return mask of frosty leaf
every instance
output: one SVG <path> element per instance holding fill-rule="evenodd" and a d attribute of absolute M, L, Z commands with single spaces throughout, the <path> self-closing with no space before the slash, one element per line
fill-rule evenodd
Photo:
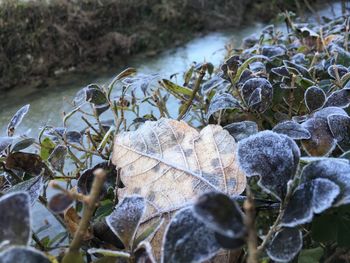
<path fill-rule="evenodd" d="M 68 195 L 64 193 L 58 193 L 51 197 L 51 198 L 49 201 L 48 206 L 52 212 L 53 211 L 55 213 L 61 213 L 65 210 L 72 204 L 74 200 Z"/>
<path fill-rule="evenodd" d="M 288 262 L 292 261 L 294 257 L 298 254 L 302 247 L 302 233 L 298 229 L 294 228 L 282 228 L 273 238 L 267 249 L 267 253 L 270 258 L 274 261 L 279 262 Z"/>
<path fill-rule="evenodd" d="M 294 227 L 302 224 L 311 222 L 313 215 L 321 213 L 330 207 L 331 207 L 335 199 L 339 194 L 340 190 L 338 185 L 327 179 L 321 178 L 317 178 L 306 182 L 298 186 L 287 205 L 285 212 L 283 216 L 281 225 L 289 227 Z"/>
<path fill-rule="evenodd" d="M 35 139 L 33 138 L 21 138 L 17 140 L 11 145 L 11 151 L 19 151 L 27 148 L 32 145 L 35 141 Z"/>
<path fill-rule="evenodd" d="M 272 45 L 266 45 L 262 47 L 262 55 L 267 56 L 265 57 L 273 58 L 277 56 L 282 56 L 286 54 L 287 50 L 284 46 Z"/>
<path fill-rule="evenodd" d="M 281 67 L 272 68 L 271 71 L 272 72 L 277 75 L 281 77 L 285 77 L 289 78 L 290 76 L 290 74 L 288 70 L 285 66 L 281 66 Z"/>
<path fill-rule="evenodd" d="M 153 256 L 152 251 L 151 245 L 147 242 L 141 242 L 134 252 L 135 258 L 135 263 L 156 263 L 156 261 Z"/>
<path fill-rule="evenodd" d="M 200 196 L 194 205 L 194 215 L 204 223 L 207 227 L 220 234 L 232 238 L 238 238 L 243 236 L 245 232 L 245 228 L 243 222 L 243 214 L 236 202 L 231 199 L 226 195 L 218 192 L 209 192 L 201 196 Z"/>
<path fill-rule="evenodd" d="M 0 227 L 0 240 L 3 241 L 8 240 L 10 245 L 28 245 L 30 241 L 31 233 L 30 205 L 30 199 L 29 195 L 24 192 L 17 192 L 4 195 L 5 196 L 0 197 Z"/>
<path fill-rule="evenodd" d="M 143 241 L 147 240 L 151 240 L 154 236 L 155 234 L 164 222 L 164 219 L 160 218 L 157 220 L 145 229 L 139 234 L 138 235 L 136 239 L 135 238 L 134 246 L 136 246 L 142 242 Z"/>
<path fill-rule="evenodd" d="M 331 115 L 328 117 L 328 121 L 329 127 L 333 135 L 336 140 L 338 145 L 344 152 L 350 150 L 350 117 L 342 115 Z"/>
<path fill-rule="evenodd" d="M 230 134 L 230 135 L 234 137 L 236 141 L 239 141 L 252 135 L 258 133 L 258 127 L 256 123 L 252 121 L 241 121 L 243 122 L 238 122 L 230 124 L 224 127 L 224 129 L 228 130 Z"/>
<path fill-rule="evenodd" d="M 24 116 L 26 115 L 29 109 L 30 105 L 28 104 L 19 109 L 11 119 L 7 127 L 7 131 L 9 136 L 11 136 L 13 135 L 15 130 L 22 121 Z"/>
<path fill-rule="evenodd" d="M 126 248 L 132 247 L 131 246 L 142 217 L 145 211 L 146 207 L 145 201 L 143 197 L 134 195 L 126 197 L 118 204 L 113 212 L 106 219 L 107 224 L 117 237 L 122 241 Z"/>
<path fill-rule="evenodd" d="M 228 109 L 240 108 L 239 102 L 230 94 L 226 93 L 220 93 L 222 94 L 216 93 L 210 102 L 210 103 L 207 115 L 207 119 L 209 119 L 211 115 L 212 115 L 216 112 L 221 110 Z"/>
<path fill-rule="evenodd" d="M 350 89 L 342 89 L 332 93 L 327 99 L 327 100 L 325 103 L 325 107 L 329 107 L 333 106 L 343 108 L 347 108 L 350 104 Z"/>
<path fill-rule="evenodd" d="M 292 62 L 285 60 L 283 62 L 284 64 L 287 68 L 290 73 L 296 73 L 292 71 L 296 70 L 299 74 L 300 74 L 307 79 L 311 80 L 312 78 L 310 74 L 306 68 L 304 66 L 296 64 Z"/>
<path fill-rule="evenodd" d="M 119 196 L 121 197 L 135 193 L 145 197 L 156 208 L 156 212 L 149 211 L 147 216 L 157 213 L 172 211 L 182 207 L 188 203 L 194 201 L 196 197 L 207 191 L 222 191 L 230 195 L 239 194 L 245 189 L 246 178 L 239 168 L 235 157 L 236 145 L 235 140 L 219 125 L 208 125 L 199 132 L 184 122 L 162 118 L 155 122 L 148 121 L 137 130 L 132 132 L 121 133 L 116 136 L 113 155 L 113 161 L 121 171 L 121 180 L 126 187 L 118 190 Z"/>
<path fill-rule="evenodd" d="M 262 131 L 239 142 L 238 151 L 238 158 L 241 167 L 247 176 L 260 176 L 259 185 L 264 189 L 274 195 L 281 200 L 284 198 L 287 188 L 287 183 L 294 175 L 298 166 L 300 155 L 299 149 L 293 140 L 286 136 L 269 131 Z"/>
<path fill-rule="evenodd" d="M 209 259 L 217 253 L 220 247 L 215 238 L 214 232 L 209 229 L 198 219 L 194 216 L 191 208 L 186 208 L 177 212 L 172 219 L 165 233 L 164 239 L 162 260 L 161 262 L 171 263 L 194 262 L 202 262 Z"/>
<path fill-rule="evenodd" d="M 11 137 L 0 137 L 0 154 L 9 146 L 12 144 L 13 140 L 13 138 Z"/>
<path fill-rule="evenodd" d="M 34 204 L 39 197 L 44 184 L 42 176 L 39 176 L 32 178 L 17 184 L 10 188 L 7 192 L 7 193 L 11 193 L 21 191 L 26 192 L 28 193 L 30 197 L 30 201 L 31 205 L 35 205 Z"/>
<path fill-rule="evenodd" d="M 64 135 L 65 138 L 68 142 L 73 143 L 81 143 L 82 137 L 81 133 L 80 133 L 77 131 L 67 131 Z"/>
<path fill-rule="evenodd" d="M 201 90 L 204 95 L 214 89 L 217 90 L 222 91 L 220 90 L 225 90 L 225 86 L 226 88 L 231 83 L 217 75 L 216 75 L 207 81 L 203 84 Z"/>
<path fill-rule="evenodd" d="M 16 246 L 8 249 L 1 253 L 0 254 L 0 263 L 15 263 L 13 262 L 20 263 L 50 263 L 51 261 L 47 258 L 45 254 L 33 248 L 29 247 L 27 247 Z"/>
<path fill-rule="evenodd" d="M 340 159 L 326 158 L 312 162 L 306 166 L 304 168 L 301 175 L 302 181 L 305 182 L 317 178 L 323 178 L 328 179 L 335 183 L 339 186 L 341 191 L 339 195 L 336 200 L 335 205 L 338 206 L 342 204 L 350 204 L 350 165 L 349 161 L 345 159 Z"/>
<path fill-rule="evenodd" d="M 273 129 L 274 132 L 286 135 L 296 140 L 305 139 L 309 139 L 311 136 L 310 132 L 306 129 L 302 127 L 302 125 L 294 121 L 285 121 L 276 125 Z"/>
<path fill-rule="evenodd" d="M 347 72 L 348 74 L 348 69 L 342 65 L 332 65 L 328 67 L 327 71 L 330 76 L 335 79 L 340 80 Z"/>
<path fill-rule="evenodd" d="M 263 112 L 268 108 L 272 101 L 273 90 L 272 86 L 269 81 L 263 78 L 251 78 L 244 83 L 241 90 L 242 96 L 244 100 L 247 105 L 251 106 L 251 108 L 259 112 Z"/>
<path fill-rule="evenodd" d="M 54 169 L 58 171 L 63 171 L 64 166 L 65 158 L 67 154 L 67 147 L 63 145 L 59 145 L 55 147 L 53 151 L 50 155 L 48 159 L 48 160 Z"/>
<path fill-rule="evenodd" d="M 98 85 L 94 84 L 91 84 L 86 87 L 78 91 L 73 101 L 75 106 L 80 106 L 84 104 L 85 102 L 89 102 L 93 104 L 99 106 L 104 105 L 108 102 L 105 95 Z"/>
<path fill-rule="evenodd" d="M 305 93 L 304 98 L 306 106 L 310 112 L 314 111 L 320 108 L 324 105 L 326 99 L 326 95 L 324 91 L 320 88 L 316 86 L 312 86 L 308 88 Z"/>

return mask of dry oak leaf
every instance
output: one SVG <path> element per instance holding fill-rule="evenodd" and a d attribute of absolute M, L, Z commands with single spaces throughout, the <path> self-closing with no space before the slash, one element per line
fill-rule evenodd
<path fill-rule="evenodd" d="M 237 195 L 243 192 L 246 186 L 246 177 L 239 167 L 236 156 L 237 145 L 233 137 L 219 125 L 208 125 L 199 132 L 184 122 L 163 118 L 157 121 L 149 121 L 135 131 L 121 133 L 116 136 L 112 161 L 121 171 L 121 180 L 126 187 L 118 190 L 119 197 L 122 198 L 127 195 L 138 194 L 144 197 L 148 202 L 147 214 L 143 220 L 149 219 L 157 215 L 176 210 L 192 202 L 201 194 L 208 191 L 220 191 L 232 195 Z"/>

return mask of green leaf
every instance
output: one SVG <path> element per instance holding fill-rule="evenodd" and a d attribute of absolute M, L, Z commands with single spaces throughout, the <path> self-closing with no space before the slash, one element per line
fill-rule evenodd
<path fill-rule="evenodd" d="M 46 137 L 41 143 L 40 156 L 43 160 L 47 160 L 51 153 L 55 147 L 55 144 L 50 138 Z"/>
<path fill-rule="evenodd" d="M 176 97 L 182 99 L 184 99 L 178 95 L 182 95 L 191 96 L 192 92 L 192 90 L 188 88 L 180 86 L 166 79 L 162 79 L 160 82 L 161 85 L 172 94 Z"/>
<path fill-rule="evenodd" d="M 322 257 L 324 252 L 322 248 L 320 247 L 316 247 L 318 248 L 309 249 L 305 249 L 301 251 L 298 259 L 298 263 L 318 263 Z"/>
<path fill-rule="evenodd" d="M 104 249 L 92 248 L 88 250 L 89 255 L 90 254 L 101 254 L 101 255 L 114 257 L 129 258 L 130 256 L 130 254 L 126 252 L 114 250 Z"/>

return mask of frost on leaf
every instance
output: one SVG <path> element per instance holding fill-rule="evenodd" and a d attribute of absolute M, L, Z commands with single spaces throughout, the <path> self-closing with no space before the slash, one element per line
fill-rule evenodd
<path fill-rule="evenodd" d="M 194 205 L 194 215 L 200 219 L 209 228 L 222 235 L 226 236 L 230 238 L 238 238 L 242 237 L 245 233 L 245 228 L 243 222 L 243 214 L 236 202 L 231 199 L 226 195 L 222 193 L 216 192 L 209 192 L 201 196 L 200 196 Z"/>
<path fill-rule="evenodd" d="M 293 139 L 297 140 L 304 139 L 309 139 L 311 136 L 310 132 L 306 129 L 302 127 L 302 125 L 294 121 L 285 121 L 276 125 L 273 129 L 274 132 L 286 135 Z"/>
<path fill-rule="evenodd" d="M 304 98 L 306 106 L 310 112 L 314 111 L 320 108 L 324 105 L 326 99 L 326 95 L 324 91 L 320 88 L 316 86 L 312 86 L 308 88 L 305 93 Z"/>
<path fill-rule="evenodd" d="M 9 249 L 5 250 L 4 252 L 0 253 L 0 263 L 15 263 L 13 262 L 20 263 L 50 263 L 51 261 L 45 255 L 45 254 L 37 250 L 30 247 L 18 247 L 14 246 Z"/>
<path fill-rule="evenodd" d="M 293 227 L 306 223 L 311 222 L 314 214 L 318 214 L 331 207 L 334 201 L 339 194 L 340 191 L 338 185 L 327 179 L 322 178 L 318 178 L 313 180 L 305 182 L 298 186 L 298 187 L 293 194 L 285 210 L 282 220 L 282 226 Z"/>
<path fill-rule="evenodd" d="M 345 108 L 349 106 L 350 104 L 350 90 L 348 89 L 344 89 L 333 92 L 327 99 L 325 105 L 325 107 L 329 107 L 333 106 L 336 107 Z"/>
<path fill-rule="evenodd" d="M 242 96 L 246 104 L 252 109 L 262 113 L 263 112 L 268 108 L 272 101 L 273 90 L 272 86 L 269 81 L 263 78 L 251 78 L 244 83 L 241 90 Z"/>
<path fill-rule="evenodd" d="M 332 115 L 328 116 L 328 121 L 329 127 L 333 135 L 333 136 L 336 140 L 338 145 L 344 152 L 350 150 L 350 117 L 342 115 Z"/>
<path fill-rule="evenodd" d="M 284 135 L 269 131 L 263 131 L 239 142 L 238 153 L 239 162 L 241 167 L 247 176 L 260 176 L 259 185 L 266 190 L 281 200 L 284 198 L 287 188 L 287 183 L 294 175 L 298 166 L 300 156 L 300 152 L 295 142 L 290 138 Z"/>
<path fill-rule="evenodd" d="M 228 130 L 230 134 L 230 135 L 234 137 L 236 141 L 239 141 L 248 137 L 254 134 L 258 133 L 258 127 L 256 123 L 252 121 L 241 121 L 243 122 L 238 122 L 230 124 L 224 127 L 224 129 Z"/>
<path fill-rule="evenodd" d="M 301 176 L 302 181 L 305 182 L 317 178 L 323 178 L 328 179 L 337 184 L 340 188 L 340 193 L 335 201 L 335 205 L 338 206 L 344 204 L 350 204 L 350 164 L 348 160 L 342 159 L 327 158 L 327 159 L 318 160 L 311 163 L 304 167 Z"/>
<path fill-rule="evenodd" d="M 7 192 L 8 193 L 23 191 L 28 193 L 30 197 L 30 201 L 31 205 L 34 205 L 35 201 L 39 198 L 41 191 L 44 185 L 43 178 L 42 176 L 37 176 L 17 184 L 11 187 Z"/>
<path fill-rule="evenodd" d="M 141 242 L 138 246 L 134 252 L 135 260 L 136 263 L 144 263 L 142 262 L 149 263 L 156 263 L 156 261 L 152 253 L 152 249 L 151 245 L 147 242 Z"/>
<path fill-rule="evenodd" d="M 302 247 L 302 233 L 298 229 L 294 228 L 282 228 L 273 238 L 268 246 L 267 251 L 268 256 L 273 260 L 277 262 L 288 262 L 292 261 L 294 257 L 298 254 Z"/>
<path fill-rule="evenodd" d="M 304 149 L 309 155 L 314 156 L 326 156 L 330 154 L 334 149 L 336 145 L 336 141 L 333 136 L 329 127 L 327 117 L 333 114 L 343 115 L 347 116 L 346 112 L 342 109 L 337 107 L 328 107 L 320 110 L 316 112 L 307 120 L 301 125 L 310 132 L 312 138 L 302 141 L 302 145 Z"/>
<path fill-rule="evenodd" d="M 167 228 L 164 238 L 162 261 L 164 263 L 200 262 L 202 262 L 210 258 L 216 254 L 220 248 L 220 246 L 217 242 L 213 231 L 206 227 L 207 226 L 194 216 L 191 208 L 185 208 L 180 210 L 175 214 Z"/>
<path fill-rule="evenodd" d="M 59 145 L 55 147 L 53 151 L 48 158 L 48 160 L 54 169 L 58 171 L 63 171 L 65 160 L 65 158 L 67 154 L 67 147 L 63 145 Z"/>
<path fill-rule="evenodd" d="M 216 112 L 221 111 L 219 110 L 229 109 L 240 108 L 239 102 L 230 94 L 226 93 L 220 93 L 222 94 L 216 93 L 212 99 L 211 99 L 207 115 L 207 119 L 209 119 L 211 115 L 212 115 Z"/>
<path fill-rule="evenodd" d="M 106 218 L 106 222 L 115 235 L 120 239 L 127 248 L 130 247 L 140 223 L 146 208 L 146 204 L 143 197 L 134 195 L 123 198 L 120 202 L 115 208 L 113 212 Z"/>
<path fill-rule="evenodd" d="M 113 156 L 113 162 L 121 171 L 121 179 L 125 187 L 118 190 L 120 197 L 133 194 L 140 194 L 152 204 L 152 209 L 147 209 L 146 219 L 155 214 L 176 210 L 192 202 L 201 194 L 208 191 L 221 191 L 231 195 L 242 193 L 246 185 L 246 177 L 240 169 L 236 160 L 236 144 L 234 138 L 219 125 L 208 125 L 199 132 L 184 122 L 164 118 L 154 122 L 147 122 L 135 131 L 118 134 L 115 140 Z"/>
<path fill-rule="evenodd" d="M 7 127 L 8 135 L 11 136 L 12 136 L 15 130 L 19 125 L 22 122 L 23 118 L 27 113 L 29 109 L 30 105 L 28 104 L 19 109 L 11 119 Z"/>
<path fill-rule="evenodd" d="M 9 146 L 12 144 L 13 140 L 13 138 L 11 137 L 0 137 L 0 154 Z"/>
<path fill-rule="evenodd" d="M 4 195 L 0 199 L 0 239 L 2 241 L 8 241 L 10 245 L 26 245 L 29 243 L 31 234 L 30 225 L 30 199 L 29 195 L 24 192 L 17 192 Z"/>
<path fill-rule="evenodd" d="M 340 80 L 347 72 L 348 74 L 348 69 L 342 65 L 332 65 L 328 67 L 327 71 L 330 76 L 335 79 Z"/>

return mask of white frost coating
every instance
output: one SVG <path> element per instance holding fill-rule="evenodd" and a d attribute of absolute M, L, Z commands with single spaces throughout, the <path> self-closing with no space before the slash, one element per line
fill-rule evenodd
<path fill-rule="evenodd" d="M 126 252 L 122 251 L 111 250 L 107 249 L 95 248 L 91 248 L 86 251 L 90 254 L 101 254 L 105 256 L 121 257 L 125 258 L 129 258 L 130 256 L 130 254 Z"/>
<path fill-rule="evenodd" d="M 282 122 L 277 124 L 273 129 L 274 132 L 286 135 L 295 140 L 307 139 L 311 138 L 311 135 L 309 131 L 303 127 L 302 126 L 302 125 L 294 121 L 284 121 Z"/>
<path fill-rule="evenodd" d="M 287 227 L 293 227 L 307 223 L 311 222 L 314 214 L 318 214 L 322 212 L 331 207 L 340 192 L 340 188 L 336 184 L 331 181 L 327 179 L 321 178 L 317 178 L 302 184 L 296 189 L 287 205 L 284 216 L 283 216 L 281 225 Z M 304 202 L 302 206 L 300 206 L 300 202 Z"/>
<path fill-rule="evenodd" d="M 47 256 L 42 252 L 29 246 L 13 246 L 8 249 L 4 251 L 0 252 L 0 263 L 51 263 L 51 262 Z"/>
<path fill-rule="evenodd" d="M 298 166 L 300 156 L 300 152 L 295 142 L 287 136 L 270 131 L 263 131 L 249 137 L 239 142 L 238 147 L 238 160 L 241 167 L 248 177 L 257 175 L 260 176 L 259 185 L 280 200 L 282 199 L 286 192 L 287 186 L 287 182 L 294 176 Z"/>
<path fill-rule="evenodd" d="M 324 104 L 326 99 L 326 95 L 324 91 L 320 88 L 316 86 L 310 86 L 305 92 L 304 97 L 304 101 L 306 106 L 310 112 L 314 111 L 322 107 L 323 107 Z"/>
<path fill-rule="evenodd" d="M 343 152 L 350 150 L 350 117 L 342 115 L 340 115 L 332 114 L 327 117 L 329 127 L 333 135 L 336 140 L 339 147 Z"/>
<path fill-rule="evenodd" d="M 302 248 L 302 234 L 300 230 L 294 229 L 284 228 L 274 236 L 267 250 L 268 256 L 273 260 L 277 262 L 290 262 L 299 252 Z"/>
<path fill-rule="evenodd" d="M 112 231 L 123 243 L 127 248 L 131 247 L 132 243 L 134 239 L 142 218 L 146 210 L 146 204 L 143 196 L 133 195 L 132 196 L 128 196 L 121 200 L 114 210 L 106 219 L 107 224 Z"/>
<path fill-rule="evenodd" d="M 220 247 L 215 238 L 214 232 L 210 230 L 200 221 L 193 215 L 192 207 L 187 207 L 176 212 L 166 229 L 163 238 L 161 263 L 167 263 L 202 262 L 211 258 L 219 251 Z"/>
<path fill-rule="evenodd" d="M 229 109 L 240 108 L 239 102 L 238 102 L 236 98 L 234 98 L 231 94 L 225 93 L 216 93 L 212 99 L 211 99 L 208 111 L 206 118 L 209 119 L 211 115 L 220 110 Z"/>
<path fill-rule="evenodd" d="M 23 192 L 25 192 L 29 194 L 30 198 L 30 202 L 32 206 L 34 205 L 40 195 L 41 191 L 42 190 L 44 185 L 42 176 L 38 176 L 30 179 L 17 184 L 10 188 L 6 193 Z"/>
<path fill-rule="evenodd" d="M 17 192 L 6 194 L 0 198 L 0 227 L 0 240 L 8 240 L 11 245 L 30 245 L 32 232 L 31 230 L 32 220 L 30 210 L 30 196 L 26 192 L 20 191 L 22 192 Z M 20 209 L 16 209 L 17 205 L 21 205 Z M 17 225 L 15 226 L 12 225 L 17 223 Z"/>
<path fill-rule="evenodd" d="M 8 130 L 12 129 L 16 129 L 23 119 L 23 118 L 27 113 L 29 111 L 30 105 L 28 104 L 18 110 L 11 119 L 7 127 Z"/>
<path fill-rule="evenodd" d="M 350 104 L 350 90 L 346 89 L 342 89 L 331 93 L 331 94 L 327 99 L 325 106 L 334 106 L 342 108 L 347 108 Z"/>

